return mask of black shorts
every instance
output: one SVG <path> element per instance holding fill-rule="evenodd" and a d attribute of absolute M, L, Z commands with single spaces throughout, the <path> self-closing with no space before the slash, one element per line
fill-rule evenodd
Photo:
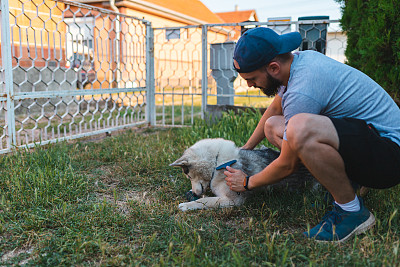
<path fill-rule="evenodd" d="M 388 188 L 397 185 L 400 181 L 400 148 L 396 143 L 385 137 L 381 137 L 374 127 L 362 120 L 351 118 L 330 118 L 336 128 L 339 138 L 339 152 L 344 161 L 345 169 L 349 179 L 361 185 L 372 188 Z"/>

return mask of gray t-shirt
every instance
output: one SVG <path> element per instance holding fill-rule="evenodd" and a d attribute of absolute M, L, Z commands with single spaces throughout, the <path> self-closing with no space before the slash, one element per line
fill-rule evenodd
<path fill-rule="evenodd" d="M 381 136 L 388 138 L 400 145 L 400 111 L 397 105 L 384 89 L 369 77 L 363 73 L 345 64 L 336 61 L 318 52 L 312 51 L 304 51 L 294 53 L 294 59 L 291 65 L 289 81 L 285 91 L 280 90 L 279 94 L 282 98 L 282 108 L 286 126 L 290 118 L 296 114 L 303 113 L 307 113 L 318 114 L 333 118 L 341 118 L 348 117 L 362 119 L 368 123 L 372 123 L 379 132 Z M 284 139 L 287 140 L 285 127 Z"/>

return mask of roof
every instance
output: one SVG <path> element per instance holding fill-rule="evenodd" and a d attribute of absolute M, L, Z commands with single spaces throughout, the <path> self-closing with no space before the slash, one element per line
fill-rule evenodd
<path fill-rule="evenodd" d="M 145 0 L 145 2 L 151 3 L 183 14 L 204 21 L 208 23 L 223 23 L 224 21 L 218 16 L 210 10 L 199 0 Z"/>
<path fill-rule="evenodd" d="M 224 21 L 217 15 L 210 10 L 199 0 L 115 0 L 115 5 L 118 7 L 137 8 L 141 8 L 141 10 L 146 12 L 150 11 L 154 11 L 156 15 L 165 14 L 182 19 L 190 24 L 217 23 L 223 23 Z M 99 7 L 105 7 L 110 8 L 110 0 L 76 0 L 74 1 L 98 6 L 97 5 L 101 3 L 103 4 Z"/>
<path fill-rule="evenodd" d="M 216 13 L 224 22 L 229 23 L 236 23 L 240 22 L 249 21 L 252 16 L 254 16 L 256 22 L 257 20 L 258 22 L 258 18 L 255 10 L 242 10 L 244 11 L 240 11 L 224 12 Z"/>

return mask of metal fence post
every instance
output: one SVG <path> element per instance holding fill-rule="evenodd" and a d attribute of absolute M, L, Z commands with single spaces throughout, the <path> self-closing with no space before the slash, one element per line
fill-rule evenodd
<path fill-rule="evenodd" d="M 208 25 L 202 25 L 202 80 L 201 84 L 202 88 L 202 95 L 201 112 L 201 116 L 203 120 L 205 118 L 205 114 L 207 111 L 207 99 L 208 79 L 207 73 L 208 71 L 208 40 L 207 36 L 208 32 Z"/>
<path fill-rule="evenodd" d="M 146 22 L 146 86 L 147 90 L 146 95 L 146 120 L 152 125 L 156 125 L 156 116 L 155 93 L 155 87 L 154 64 L 154 33 L 151 22 Z"/>
<path fill-rule="evenodd" d="M 8 130 L 8 137 L 7 141 L 8 145 L 8 148 L 14 147 L 18 144 L 16 143 L 15 120 L 14 100 L 13 81 L 12 65 L 11 48 L 10 30 L 9 11 L 9 5 L 8 0 L 1 0 L 1 41 L 2 63 L 4 70 L 4 77 L 5 87 L 7 112 L 6 121 L 7 126 Z"/>

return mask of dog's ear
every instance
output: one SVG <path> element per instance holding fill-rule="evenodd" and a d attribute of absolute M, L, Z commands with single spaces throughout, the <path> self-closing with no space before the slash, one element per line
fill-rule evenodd
<path fill-rule="evenodd" d="M 188 161 L 185 157 L 182 157 L 178 159 L 174 162 L 169 165 L 170 166 L 175 166 L 180 167 L 189 166 L 189 162 Z"/>

